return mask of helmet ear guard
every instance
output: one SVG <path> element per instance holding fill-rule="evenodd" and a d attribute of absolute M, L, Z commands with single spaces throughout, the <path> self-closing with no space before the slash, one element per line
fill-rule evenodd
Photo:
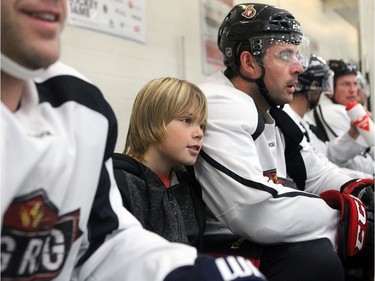
<path fill-rule="evenodd" d="M 309 61 L 308 66 L 304 72 L 298 76 L 298 84 L 296 87 L 296 91 L 301 92 L 307 93 L 309 91 L 326 93 L 327 92 L 333 92 L 333 82 L 332 84 L 333 76 L 333 71 L 329 67 L 324 59 L 313 54 L 311 54 Z"/>
<path fill-rule="evenodd" d="M 298 83 L 295 88 L 296 88 L 296 94 L 300 93 L 306 96 L 307 100 L 308 100 L 310 109 L 314 108 L 317 104 L 320 96 L 323 93 L 328 94 L 333 92 L 333 77 L 334 73 L 328 66 L 325 60 L 319 57 L 312 53 L 309 60 L 309 64 L 307 68 L 303 73 L 298 76 Z"/>

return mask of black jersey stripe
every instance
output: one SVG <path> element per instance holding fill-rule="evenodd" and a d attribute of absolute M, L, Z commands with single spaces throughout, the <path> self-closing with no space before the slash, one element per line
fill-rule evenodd
<path fill-rule="evenodd" d="M 73 101 L 83 106 L 85 106 L 99 113 L 108 120 L 109 128 L 105 153 L 105 160 L 110 158 L 114 150 L 117 138 L 117 121 L 114 112 L 108 103 L 104 98 L 100 90 L 96 86 L 78 78 L 70 75 L 61 75 L 59 76 L 55 76 L 41 83 L 35 83 L 38 91 L 40 103 L 44 102 L 48 102 L 54 107 L 59 107 L 66 102 Z"/>
<path fill-rule="evenodd" d="M 101 92 L 96 86 L 71 75 L 59 75 L 51 78 L 41 83 L 35 83 L 38 91 L 40 103 L 48 102 L 54 107 L 59 107 L 67 102 L 71 101 L 75 102 L 79 105 L 86 107 L 100 114 L 108 120 L 108 129 L 102 168 L 101 168 L 99 181 L 96 190 L 91 191 L 96 193 L 88 222 L 88 239 L 90 244 L 88 249 L 76 264 L 80 265 L 88 259 L 103 243 L 107 235 L 113 233 L 119 226 L 119 222 L 117 216 L 112 207 L 110 200 L 111 181 L 105 163 L 112 156 L 117 138 L 117 121 L 113 111 Z M 98 134 L 103 132 L 98 129 Z M 92 122 L 88 119 L 87 122 Z"/>
<path fill-rule="evenodd" d="M 312 194 L 300 192 L 298 191 L 290 192 L 282 194 L 278 194 L 277 190 L 261 183 L 246 179 L 237 174 L 224 166 L 218 162 L 208 155 L 205 151 L 201 150 L 200 155 L 205 161 L 218 170 L 223 173 L 230 177 L 241 184 L 245 186 L 270 193 L 274 198 L 293 197 L 298 196 L 302 196 L 314 198 L 319 198 L 319 196 Z"/>

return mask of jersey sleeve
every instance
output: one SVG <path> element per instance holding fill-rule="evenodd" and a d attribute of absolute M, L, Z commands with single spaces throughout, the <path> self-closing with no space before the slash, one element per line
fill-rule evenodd
<path fill-rule="evenodd" d="M 311 193 L 318 194 L 327 190 L 340 190 L 341 186 L 345 183 L 352 179 L 352 177 L 342 171 L 338 166 L 331 162 L 328 158 L 321 154 L 315 152 L 308 142 L 304 139 L 301 143 L 301 148 L 300 153 L 301 157 L 298 159 L 293 159 L 290 161 L 296 161 L 301 166 L 303 165 L 305 168 L 304 190 Z M 298 177 L 298 175 L 291 175 L 295 177 Z"/>
<path fill-rule="evenodd" d="M 365 147 L 361 146 L 358 142 L 349 136 L 347 132 L 331 141 L 327 142 L 327 157 L 333 162 L 340 166 L 349 168 L 370 174 L 374 174 L 374 167 L 375 169 L 373 158 L 371 152 Z"/>
<path fill-rule="evenodd" d="M 350 119 L 347 114 L 344 106 L 330 103 L 332 104 L 325 104 L 320 106 L 321 110 L 321 116 L 325 123 L 326 129 L 335 133 L 335 135 L 329 134 L 330 140 L 327 144 L 328 150 L 327 154 L 330 160 L 338 165 L 368 173 L 373 173 L 374 165 L 371 160 L 371 156 L 366 151 L 367 146 L 362 136 L 358 136 L 356 140 L 350 139 L 347 133 L 350 127 Z M 357 151 L 357 156 L 353 157 Z"/>

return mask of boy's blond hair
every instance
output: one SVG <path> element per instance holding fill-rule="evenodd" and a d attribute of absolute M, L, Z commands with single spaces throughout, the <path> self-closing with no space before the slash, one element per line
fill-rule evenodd
<path fill-rule="evenodd" d="M 202 91 L 193 83 L 175 78 L 167 77 L 164 77 L 152 80 L 143 87 L 138 94 L 133 105 L 125 147 L 124 153 L 142 160 L 142 157 L 150 145 L 160 143 L 164 138 L 166 131 L 166 127 L 174 118 L 185 115 L 193 116 L 197 122 L 205 125 L 207 118 L 207 103 L 206 98 Z"/>

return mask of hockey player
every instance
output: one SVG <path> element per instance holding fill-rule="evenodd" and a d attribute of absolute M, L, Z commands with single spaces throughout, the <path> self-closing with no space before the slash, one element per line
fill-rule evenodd
<path fill-rule="evenodd" d="M 132 281 L 171 280 L 265 280 L 256 268 L 243 258 L 231 257 L 214 259 L 197 255 L 196 249 L 187 245 L 172 243 L 142 228 L 140 224 L 122 205 L 121 197 L 114 180 L 111 157 L 117 137 L 117 123 L 113 112 L 99 90 L 76 71 L 57 62 L 59 51 L 59 37 L 67 12 L 67 0 L 7 0 L 1 2 L 1 151 L 1 280 L 103 280 L 127 280 Z"/>
<path fill-rule="evenodd" d="M 359 84 L 357 74 L 358 74 L 356 66 L 354 64 L 340 60 L 329 60 L 328 64 L 330 68 L 334 73 L 334 88 L 332 93 L 326 93 L 321 96 L 318 106 L 307 114 L 312 121 L 323 133 L 324 140 L 332 143 L 330 151 L 330 159 L 341 166 L 371 174 L 375 173 L 374 154 L 374 147 L 369 147 L 359 133 L 354 124 L 351 124 L 351 121 L 345 109 L 348 102 L 357 100 L 359 97 Z"/>
<path fill-rule="evenodd" d="M 344 260 L 349 255 L 355 255 L 371 244 L 364 244 L 365 232 L 371 233 L 363 202 L 347 194 L 357 189 L 371 194 L 372 181 L 350 182 L 351 178 L 332 168 L 327 170 L 318 166 L 314 155 L 308 146 L 304 147 L 300 145 L 303 136 L 297 125 L 277 106 L 290 102 L 298 82 L 298 75 L 305 71 L 301 63 L 308 62 L 308 56 L 302 56 L 306 42 L 300 29 L 300 25 L 288 11 L 264 4 L 243 3 L 235 6 L 221 24 L 218 35 L 218 45 L 224 56 L 225 71 L 214 74 L 200 87 L 208 99 L 208 125 L 202 150 L 194 167 L 197 178 L 203 189 L 203 197 L 212 215 L 207 218 L 205 244 L 205 251 L 213 253 L 240 253 L 259 260 L 261 270 L 269 280 L 310 280 L 344 280 L 344 270 L 336 250 Z M 292 178 L 298 190 L 283 185 L 287 176 Z M 340 217 L 340 203 L 353 207 L 349 210 L 344 207 Z M 343 229 L 350 229 L 350 235 Z M 351 187 L 345 189 L 345 183 Z M 358 219 L 358 212 L 363 215 Z M 335 208 L 330 207 L 326 201 Z"/>
<path fill-rule="evenodd" d="M 324 141 L 324 133 L 319 130 L 307 116 L 306 113 L 315 108 L 322 93 L 332 93 L 333 85 L 333 73 L 323 59 L 313 54 L 310 58 L 309 66 L 298 78 L 298 83 L 296 86 L 296 90 L 293 95 L 293 99 L 290 103 L 285 105 L 283 108 L 296 123 L 304 133 L 305 141 L 309 142 L 318 155 L 321 160 L 321 166 L 326 165 L 330 165 L 328 159 L 333 161 L 337 158 L 333 154 L 337 153 L 341 156 L 347 154 L 348 146 L 337 145 L 335 141 L 329 142 Z M 341 171 L 355 178 L 372 178 L 373 174 L 367 174 L 360 171 L 349 169 L 342 167 Z M 347 159 L 348 162 L 354 160 L 350 159 Z M 335 163 L 338 165 L 342 163 Z"/>

